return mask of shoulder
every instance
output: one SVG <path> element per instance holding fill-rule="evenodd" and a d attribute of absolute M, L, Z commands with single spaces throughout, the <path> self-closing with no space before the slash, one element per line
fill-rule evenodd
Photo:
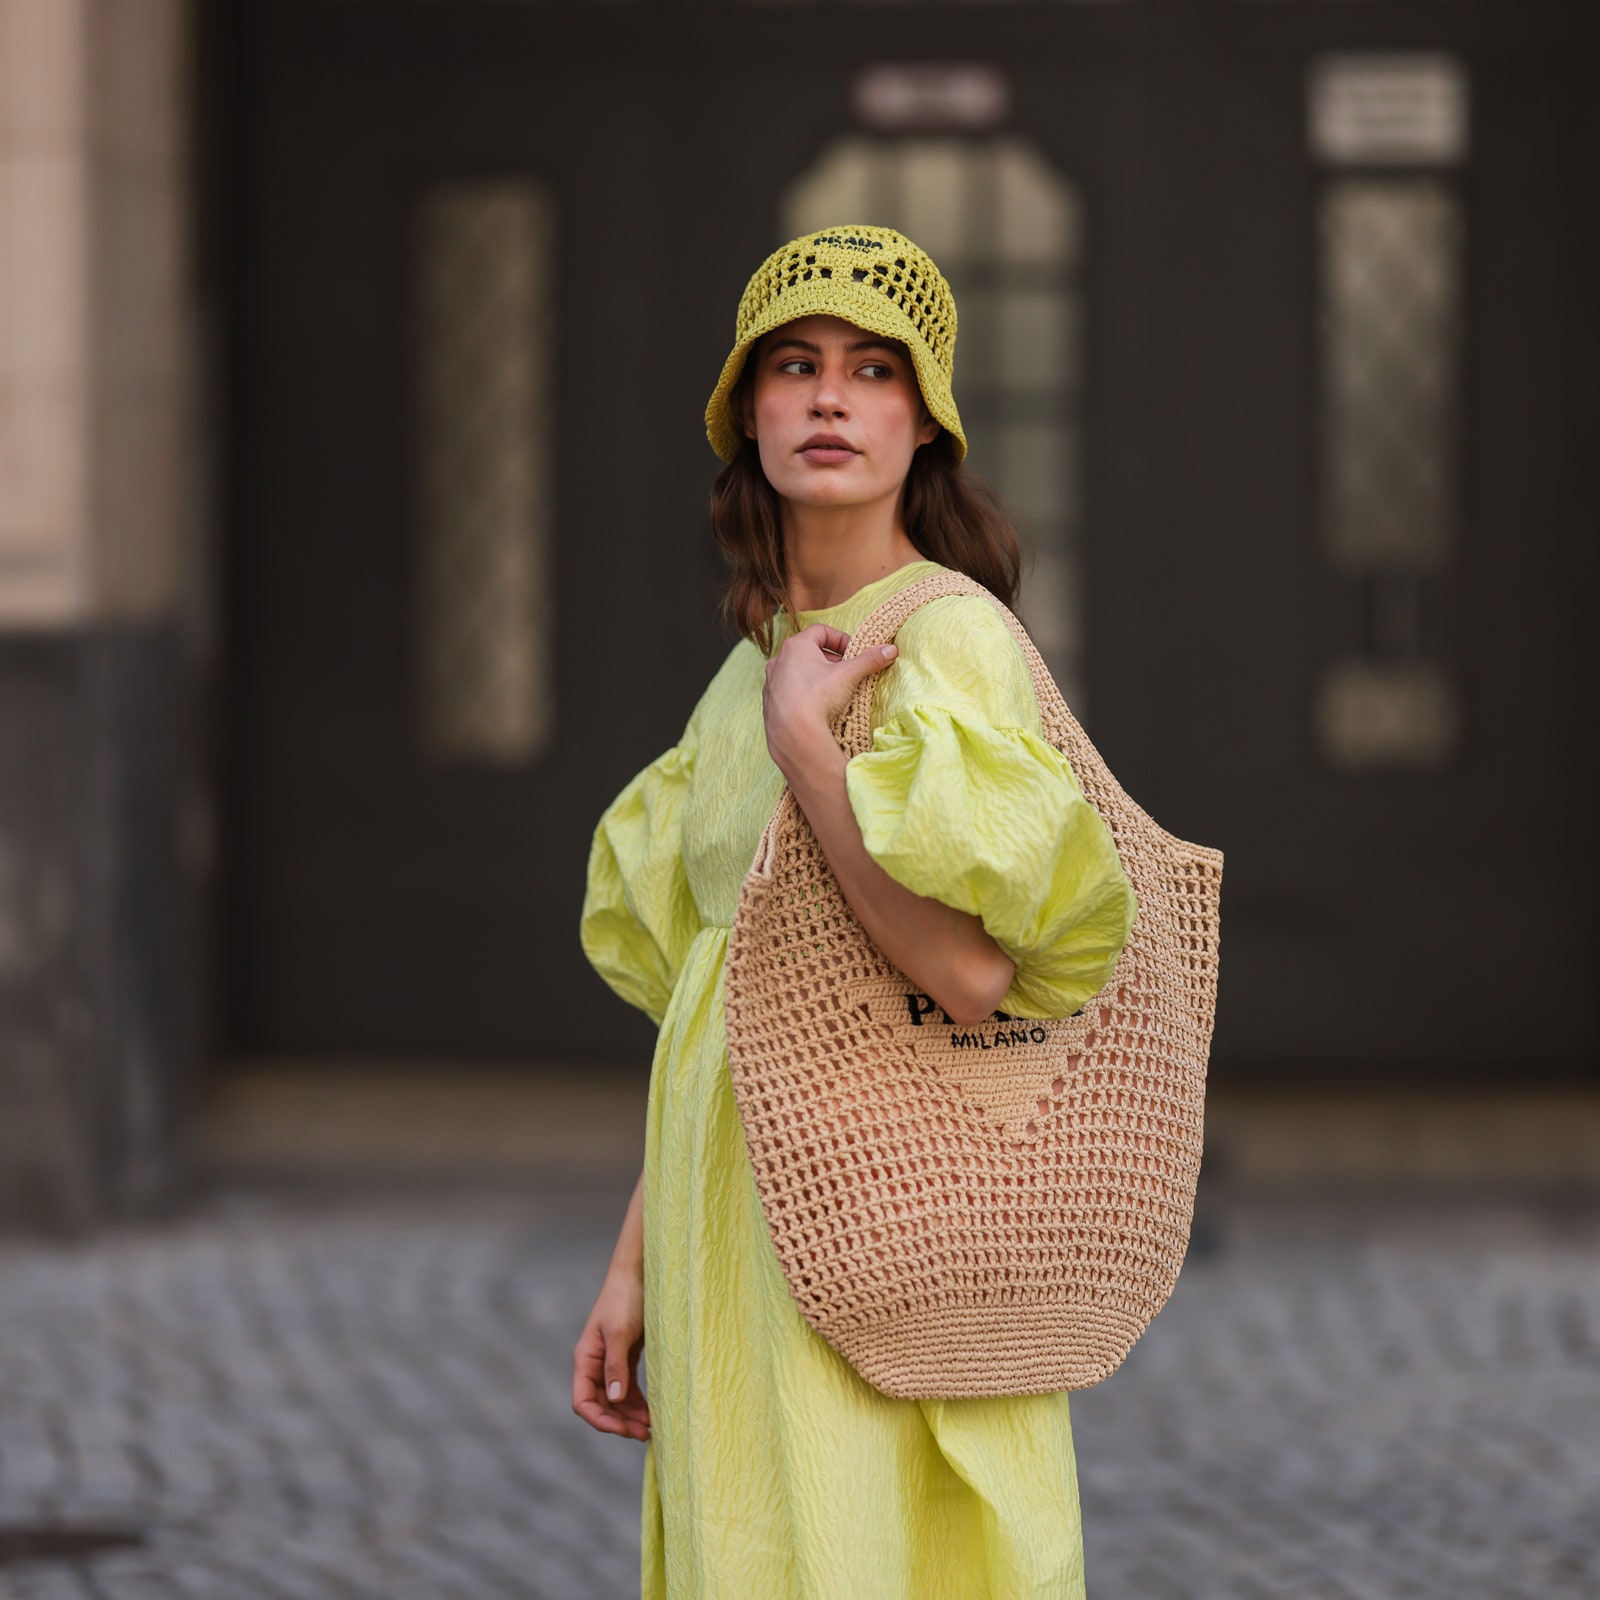
<path fill-rule="evenodd" d="M 752 684 L 759 686 L 763 680 L 766 658 L 752 641 L 741 637 L 731 647 L 696 703 L 680 743 L 691 747 L 698 743 L 700 731 L 748 699 Z"/>
<path fill-rule="evenodd" d="M 1001 725 L 1037 726 L 1038 714 L 1030 670 L 1018 642 L 994 605 L 982 595 L 944 595 L 921 606 L 902 624 L 895 638 L 900 651 L 893 667 L 885 675 L 883 706 L 886 720 L 913 704 L 931 704 Z"/>
<path fill-rule="evenodd" d="M 1014 635 L 991 601 L 980 595 L 954 594 L 941 596 L 916 609 L 899 629 L 896 640 L 903 652 L 955 664 L 966 662 L 991 667 L 1009 668 L 1012 663 L 1026 672 L 1026 663 Z"/>

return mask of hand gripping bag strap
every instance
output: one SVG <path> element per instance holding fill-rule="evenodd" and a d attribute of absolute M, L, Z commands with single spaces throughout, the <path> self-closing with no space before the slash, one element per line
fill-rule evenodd
<path fill-rule="evenodd" d="M 805 1319 L 881 1391 L 897 1396 L 948 1397 L 1041 1393 L 1084 1387 L 1109 1376 L 1171 1293 L 1186 1250 L 1202 1147 L 1204 1082 L 1216 1001 L 1221 854 L 1168 835 L 1121 789 L 1070 712 L 1020 622 L 992 593 L 962 574 L 940 571 L 894 594 L 855 629 L 846 657 L 891 639 L 914 609 L 944 594 L 978 594 L 994 605 L 1015 635 L 1033 676 L 1045 737 L 1068 757 L 1083 793 L 1109 825 L 1140 910 L 1109 984 L 1074 1017 L 1042 1021 L 994 1016 L 975 1029 L 954 1024 L 877 950 L 846 901 L 792 792 L 784 790 L 739 895 L 724 975 L 730 1071 L 765 1219 L 792 1293 Z M 847 756 L 869 749 L 873 676 L 865 678 L 834 729 Z"/>

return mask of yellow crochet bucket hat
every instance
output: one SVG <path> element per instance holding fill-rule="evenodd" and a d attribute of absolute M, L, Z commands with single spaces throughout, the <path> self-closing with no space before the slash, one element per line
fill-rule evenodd
<path fill-rule="evenodd" d="M 833 314 L 873 333 L 903 342 L 909 349 L 927 410 L 956 440 L 958 461 L 966 455 L 966 441 L 951 389 L 957 316 L 949 286 L 931 259 L 909 239 L 892 229 L 861 225 L 842 225 L 802 235 L 773 253 L 752 276 L 739 303 L 735 341 L 706 409 L 707 437 L 720 458 L 732 461 L 745 434 L 729 400 L 751 346 L 765 333 L 806 315 Z"/>

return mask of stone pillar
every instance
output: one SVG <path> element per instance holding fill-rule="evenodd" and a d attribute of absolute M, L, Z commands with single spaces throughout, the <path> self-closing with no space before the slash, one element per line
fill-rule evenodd
<path fill-rule="evenodd" d="M 180 1121 L 199 1038 L 194 907 L 202 808 L 190 758 L 193 689 L 199 669 L 192 576 L 198 569 L 190 395 L 191 308 L 186 0 L 0 0 L 0 1226 L 72 1228 L 160 1202 L 180 1174 Z"/>

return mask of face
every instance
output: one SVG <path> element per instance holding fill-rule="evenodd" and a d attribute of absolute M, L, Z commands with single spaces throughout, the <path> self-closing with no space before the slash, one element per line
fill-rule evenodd
<path fill-rule="evenodd" d="M 757 440 L 763 470 L 776 492 L 797 504 L 824 506 L 863 505 L 899 494 L 916 449 L 936 437 L 941 427 L 925 409 L 910 356 L 903 344 L 868 332 L 836 316 L 814 315 L 795 320 L 764 336 L 753 349 L 742 417 L 746 433 Z"/>

